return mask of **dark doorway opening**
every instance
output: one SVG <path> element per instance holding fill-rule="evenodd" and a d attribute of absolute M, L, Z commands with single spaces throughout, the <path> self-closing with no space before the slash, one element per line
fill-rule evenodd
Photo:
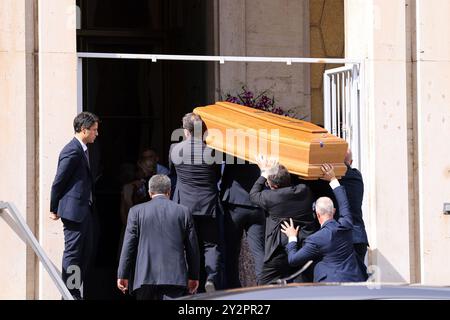
<path fill-rule="evenodd" d="M 120 217 L 121 190 L 127 175 L 126 166 L 136 164 L 140 151 L 146 147 L 152 147 L 159 155 L 161 165 L 167 165 L 168 151 L 171 143 L 170 138 L 173 130 L 180 127 L 182 116 L 197 106 L 214 103 L 207 99 L 215 94 L 207 91 L 211 66 L 201 62 L 184 62 L 164 61 L 153 63 L 149 60 L 83 59 L 83 110 L 92 112 L 100 116 L 99 136 L 90 152 L 92 163 L 96 164 L 96 204 L 98 220 L 97 230 L 98 248 L 93 264 L 93 271 L 85 288 L 86 299 L 120 299 L 125 298 L 116 287 L 120 237 L 123 226 Z M 81 28 L 77 30 L 77 51 L 82 52 L 182 54 L 203 55 L 213 55 L 211 39 L 210 12 L 211 8 L 207 1 L 159 0 L 76 0 L 81 12 Z"/>

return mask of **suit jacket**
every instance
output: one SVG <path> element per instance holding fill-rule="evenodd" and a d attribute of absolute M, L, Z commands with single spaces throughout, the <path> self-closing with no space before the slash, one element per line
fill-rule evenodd
<path fill-rule="evenodd" d="M 93 192 L 93 178 L 90 171 L 87 158 L 79 141 L 74 137 L 63 149 L 59 156 L 57 171 L 51 190 L 50 212 L 57 212 L 60 217 L 69 220 L 77 222 L 82 222 L 86 216 L 91 212 L 89 204 L 91 195 Z"/>
<path fill-rule="evenodd" d="M 301 183 L 307 185 L 310 189 L 312 193 L 313 201 L 317 201 L 318 198 L 323 197 L 328 197 L 332 200 L 337 212 L 336 211 L 335 217 L 337 218 L 339 217 L 338 212 L 338 204 L 332 189 L 330 188 L 329 183 L 329 182 L 320 179 L 316 180 L 308 180 L 298 179 L 299 183 Z"/>
<path fill-rule="evenodd" d="M 316 231 L 319 227 L 312 214 L 312 201 L 310 189 L 304 184 L 271 190 L 264 190 L 266 179 L 262 176 L 258 178 L 250 192 L 250 200 L 265 210 L 267 214 L 266 221 L 265 262 L 269 260 L 278 247 L 284 248 L 288 240 L 286 236 L 281 233 L 281 223 L 291 217 L 300 227 L 299 232 L 299 238 L 300 244 L 307 237 Z"/>
<path fill-rule="evenodd" d="M 340 207 L 340 217 L 338 221 L 332 219 L 327 221 L 322 225 L 321 229 L 306 239 L 301 249 L 297 251 L 297 242 L 290 242 L 286 247 L 288 254 L 288 260 L 290 265 L 299 266 L 304 264 L 309 260 L 321 260 L 314 266 L 314 282 L 354 282 L 365 281 L 367 278 L 361 263 L 357 257 L 353 247 L 352 234 L 353 225 L 352 222 L 352 215 L 350 211 L 344 187 L 340 186 L 333 190 Z"/>
<path fill-rule="evenodd" d="M 352 216 L 353 220 L 353 243 L 361 243 L 368 244 L 368 240 L 363 219 L 362 210 L 362 205 L 364 190 L 364 186 L 362 176 L 360 172 L 356 168 L 352 168 L 348 165 L 346 174 L 342 177 L 340 181 L 341 185 L 345 187 Z"/>
<path fill-rule="evenodd" d="M 192 217 L 188 208 L 177 204 L 163 196 L 158 196 L 147 202 L 130 208 L 118 270 L 118 279 L 134 279 L 130 286 L 130 292 L 139 288 L 143 285 L 168 285 L 187 286 L 187 279 L 198 280 L 199 276 L 200 260 L 198 243 Z"/>
<path fill-rule="evenodd" d="M 252 187 L 260 175 L 260 168 L 255 164 L 251 164 L 245 161 L 245 164 L 240 164 L 236 163 L 232 164 L 226 164 L 222 175 L 221 190 L 221 200 L 226 203 L 243 206 L 252 207 L 259 207 L 250 201 L 249 193 Z"/>
<path fill-rule="evenodd" d="M 220 178 L 220 165 L 213 163 L 212 159 L 208 159 L 202 155 L 214 155 L 214 150 L 207 147 L 205 143 L 198 139 L 190 138 L 178 143 L 172 145 L 170 149 L 169 162 L 171 169 L 175 168 L 177 178 L 176 187 L 173 196 L 173 200 L 177 203 L 187 206 L 191 211 L 193 215 L 214 216 L 216 215 L 218 200 L 218 182 Z"/>

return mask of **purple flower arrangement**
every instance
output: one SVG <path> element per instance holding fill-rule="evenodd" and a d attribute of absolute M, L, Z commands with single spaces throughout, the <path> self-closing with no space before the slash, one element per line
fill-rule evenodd
<path fill-rule="evenodd" d="M 258 109 L 280 115 L 292 117 L 295 117 L 295 113 L 291 110 L 285 111 L 280 107 L 275 105 L 275 99 L 272 95 L 271 99 L 268 95 L 268 89 L 256 95 L 245 86 L 242 86 L 241 91 L 235 95 L 229 94 L 231 93 L 226 94 L 225 101 L 242 105 L 253 108 Z"/>

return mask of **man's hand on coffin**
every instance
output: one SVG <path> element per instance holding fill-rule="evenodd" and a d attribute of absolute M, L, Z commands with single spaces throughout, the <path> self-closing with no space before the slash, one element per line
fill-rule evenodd
<path fill-rule="evenodd" d="M 324 174 L 324 175 L 321 179 L 331 182 L 329 181 L 336 179 L 334 168 L 331 164 L 326 163 L 321 166 L 321 169 Z"/>
<path fill-rule="evenodd" d="M 278 163 L 277 159 L 273 158 L 269 158 L 264 155 L 260 154 L 255 157 L 256 162 L 259 167 L 261 171 L 261 176 L 265 177 L 267 179 L 271 169 L 275 167 Z"/>

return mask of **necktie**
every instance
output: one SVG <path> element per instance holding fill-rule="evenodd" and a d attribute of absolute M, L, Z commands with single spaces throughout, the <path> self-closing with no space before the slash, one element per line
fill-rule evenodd
<path fill-rule="evenodd" d="M 88 167 L 90 168 L 90 164 L 89 157 L 88 149 L 86 149 L 85 152 L 86 158 L 88 163 Z"/>
<path fill-rule="evenodd" d="M 87 161 L 89 169 L 90 169 L 89 153 L 87 148 L 85 151 L 85 154 Z M 90 194 L 89 205 L 92 205 L 93 201 L 92 192 L 92 190 Z"/>

